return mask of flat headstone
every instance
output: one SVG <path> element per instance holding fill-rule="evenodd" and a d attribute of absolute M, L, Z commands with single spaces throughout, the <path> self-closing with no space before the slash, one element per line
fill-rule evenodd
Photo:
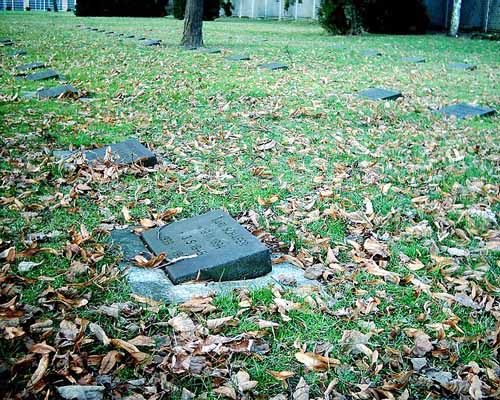
<path fill-rule="evenodd" d="M 146 46 L 159 46 L 161 45 L 161 41 L 160 40 L 152 39 L 148 39 L 150 40 L 146 40 L 142 43 Z"/>
<path fill-rule="evenodd" d="M 264 69 L 275 70 L 287 70 L 288 68 L 288 66 L 284 64 L 276 62 L 272 62 L 274 63 L 270 63 L 260 64 L 259 67 Z"/>
<path fill-rule="evenodd" d="M 269 249 L 224 211 L 216 210 L 188 219 L 172 223 L 162 227 L 146 231 L 142 235 L 142 239 L 151 251 L 157 255 L 165 253 L 169 259 L 188 257 L 166 267 L 169 278 L 175 284 L 193 280 L 205 280 L 218 281 L 241 280 L 259 277 L 271 271 L 272 267 Z"/>
<path fill-rule="evenodd" d="M 90 28 L 91 31 L 97 32 L 99 30 L 96 28 Z"/>
<path fill-rule="evenodd" d="M 471 71 L 477 69 L 477 66 L 472 64 L 464 63 L 450 63 L 452 64 L 448 64 L 448 68 L 456 69 L 467 70 Z"/>
<path fill-rule="evenodd" d="M 225 57 L 227 60 L 234 61 L 246 61 L 250 60 L 250 57 L 245 55 L 232 55 Z"/>
<path fill-rule="evenodd" d="M 139 41 L 143 41 L 147 39 L 144 37 L 138 37 L 137 40 Z"/>
<path fill-rule="evenodd" d="M 14 43 L 11 39 L 5 38 L 1 39 L 0 40 L 0 44 L 2 44 L 4 46 L 12 46 Z"/>
<path fill-rule="evenodd" d="M 87 162 L 91 163 L 91 162 L 96 161 L 100 162 L 104 161 L 109 147 L 110 148 L 112 161 L 117 164 L 127 165 L 140 164 L 147 167 L 151 167 L 157 164 L 157 160 L 156 155 L 143 145 L 136 139 L 128 139 L 126 141 L 101 147 L 96 149 L 84 151 L 83 156 Z M 54 151 L 54 157 L 62 159 L 66 159 L 78 152 L 62 151 Z"/>
<path fill-rule="evenodd" d="M 372 100 L 394 100 L 402 96 L 401 92 L 393 90 L 380 88 L 371 88 L 362 91 L 358 93 L 358 96 Z"/>
<path fill-rule="evenodd" d="M 34 73 L 26 76 L 25 79 L 32 81 L 46 80 L 49 79 L 59 79 L 60 75 L 56 72 L 52 70 L 51 69 L 43 71 Z"/>
<path fill-rule="evenodd" d="M 15 69 L 20 72 L 32 70 L 42 68 L 46 67 L 45 66 L 45 64 L 41 62 L 32 62 L 34 63 L 25 64 L 17 66 L 16 67 Z"/>
<path fill-rule="evenodd" d="M 454 116 L 459 119 L 463 119 L 469 117 L 474 117 L 478 116 L 481 117 L 491 115 L 495 113 L 495 110 L 491 108 L 472 105 L 464 103 L 455 104 L 443 108 L 436 112 L 442 114 L 449 116 Z"/>
<path fill-rule="evenodd" d="M 130 38 L 128 39 L 135 38 L 135 35 L 129 35 L 125 36 L 125 38 Z"/>
<path fill-rule="evenodd" d="M 102 33 L 106 32 L 105 31 L 105 29 L 98 29 L 97 32 Z"/>
<path fill-rule="evenodd" d="M 368 57 L 382 56 L 383 54 L 383 53 L 377 50 L 366 50 L 361 53 L 363 56 Z"/>
<path fill-rule="evenodd" d="M 140 237 L 128 230 L 115 230 L 110 233 L 113 243 L 121 248 L 124 257 L 120 263 L 120 268 L 125 271 L 128 283 L 132 292 L 138 295 L 169 303 L 181 303 L 197 296 L 206 296 L 212 294 L 222 294 L 241 289 L 255 290 L 273 285 L 285 290 L 290 285 L 300 293 L 300 289 L 307 288 L 305 292 L 309 293 L 311 287 L 320 292 L 321 284 L 317 281 L 307 279 L 304 275 L 304 270 L 289 263 L 280 263 L 272 265 L 272 271 L 263 276 L 251 279 L 244 279 L 220 282 L 187 282 L 175 285 L 163 270 L 158 268 L 150 269 L 141 268 L 133 265 L 134 256 L 148 251 Z"/>
<path fill-rule="evenodd" d="M 114 31 L 107 31 L 106 34 L 109 35 L 114 34 Z"/>
<path fill-rule="evenodd" d="M 416 56 L 417 57 L 404 57 L 400 60 L 406 63 L 425 63 L 426 61 L 426 59 L 425 58 Z"/>
<path fill-rule="evenodd" d="M 14 50 L 8 53 L 9 56 L 14 57 L 22 55 L 26 55 L 27 53 L 28 52 L 24 49 L 17 49 L 19 50 Z"/>
<path fill-rule="evenodd" d="M 200 52 L 210 54 L 219 54 L 221 53 L 221 49 L 217 48 L 203 48 L 199 49 Z"/>
<path fill-rule="evenodd" d="M 66 84 L 50 88 L 38 90 L 34 95 L 34 97 L 41 98 L 57 98 L 61 96 L 78 96 L 79 94 L 77 89 L 71 85 Z"/>

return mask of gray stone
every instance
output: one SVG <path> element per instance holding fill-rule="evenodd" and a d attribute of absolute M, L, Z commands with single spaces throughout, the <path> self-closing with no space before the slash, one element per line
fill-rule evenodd
<path fill-rule="evenodd" d="M 361 54 L 366 57 L 375 57 L 382 56 L 383 54 L 383 53 L 377 50 L 365 50 L 367 51 L 363 51 Z"/>
<path fill-rule="evenodd" d="M 96 28 L 90 28 L 91 31 L 97 32 L 99 30 Z"/>
<path fill-rule="evenodd" d="M 358 93 L 358 96 L 366 98 L 372 100 L 394 100 L 402 96 L 401 92 L 388 89 L 378 88 L 371 88 L 366 90 L 365 90 Z"/>
<path fill-rule="evenodd" d="M 103 386 L 97 386 L 69 385 L 67 386 L 57 387 L 57 391 L 62 398 L 68 400 L 102 400 L 103 398 L 105 387 Z"/>
<path fill-rule="evenodd" d="M 32 81 L 37 81 L 51 79 L 59 79 L 60 75 L 56 72 L 50 69 L 47 70 L 31 74 L 26 76 L 25 79 Z"/>
<path fill-rule="evenodd" d="M 151 251 L 157 255 L 164 253 L 172 260 L 182 257 L 192 257 L 180 260 L 167 267 L 168 276 L 173 283 L 177 284 L 192 280 L 200 280 L 223 281 L 249 279 L 261 276 L 271 271 L 271 265 L 270 250 L 244 228 L 228 214 L 221 210 L 215 210 L 195 217 L 173 223 L 159 228 L 148 230 L 142 234 L 142 239 Z"/>
<path fill-rule="evenodd" d="M 138 37 L 137 40 L 139 41 L 143 41 L 147 39 L 144 37 Z"/>
<path fill-rule="evenodd" d="M 7 38 L 3 38 L 1 39 L 0 40 L 0 44 L 2 44 L 4 46 L 12 46 L 14 43 L 11 39 Z"/>
<path fill-rule="evenodd" d="M 151 39 L 147 40 L 146 40 L 142 43 L 146 46 L 160 46 L 161 44 L 161 40 Z"/>
<path fill-rule="evenodd" d="M 45 66 L 45 64 L 41 62 L 32 62 L 34 63 L 25 64 L 17 66 L 16 67 L 15 69 L 18 71 L 22 72 L 37 69 L 46 67 Z"/>
<path fill-rule="evenodd" d="M 427 365 L 427 361 L 426 358 L 411 358 L 411 362 L 414 370 L 417 372 L 418 372 L 422 369 Z"/>
<path fill-rule="evenodd" d="M 26 55 L 27 53 L 28 52 L 24 49 L 17 49 L 19 50 L 14 50 L 8 53 L 9 56 L 14 57 L 22 55 Z"/>
<path fill-rule="evenodd" d="M 135 35 L 128 35 L 126 36 L 125 37 L 125 38 L 129 38 L 130 39 L 135 38 Z"/>
<path fill-rule="evenodd" d="M 281 263 L 272 265 L 272 271 L 264 276 L 251 279 L 221 282 L 189 282 L 176 285 L 171 281 L 162 269 L 150 269 L 135 267 L 132 262 L 134 256 L 147 251 L 146 247 L 138 235 L 126 230 L 113 230 L 111 236 L 114 244 L 121 247 L 123 258 L 119 267 L 126 271 L 127 280 L 132 292 L 138 295 L 169 303 L 181 303 L 197 296 L 206 296 L 212 294 L 224 294 L 236 290 L 246 289 L 253 290 L 273 286 L 285 289 L 291 287 L 298 290 L 311 287 L 320 292 L 321 284 L 317 281 L 306 279 L 303 270 L 289 263 Z"/>
<path fill-rule="evenodd" d="M 93 150 L 88 150 L 83 152 L 83 155 L 86 161 L 90 163 L 96 161 L 100 162 L 104 161 L 108 147 L 111 151 L 111 159 L 114 163 L 124 165 L 139 164 L 147 167 L 151 167 L 157 164 L 157 160 L 156 155 L 143 145 L 136 139 L 128 139 L 126 141 L 101 147 Z M 54 151 L 54 157 L 62 159 L 67 159 L 78 152 L 58 151 Z"/>
<path fill-rule="evenodd" d="M 107 30 L 106 35 L 111 35 L 115 33 L 114 31 L 108 31 Z"/>
<path fill-rule="evenodd" d="M 67 84 L 50 88 L 38 90 L 35 94 L 35 97 L 42 98 L 57 98 L 61 96 L 72 96 L 76 97 L 80 94 L 77 89 L 71 85 Z"/>
<path fill-rule="evenodd" d="M 221 53 L 221 49 L 217 48 L 200 48 L 199 51 L 203 53 L 212 54 L 219 54 Z"/>
<path fill-rule="evenodd" d="M 477 66 L 472 64 L 464 63 L 452 63 L 447 65 L 449 66 L 447 67 L 454 69 L 469 70 L 471 71 L 477 69 Z"/>
<path fill-rule="evenodd" d="M 480 116 L 478 117 L 488 116 L 494 114 L 495 110 L 491 108 L 472 105 L 464 103 L 456 104 L 442 108 L 436 113 L 443 114 L 449 116 L 454 116 L 459 119 L 463 119 L 469 117 L 473 117 Z"/>
<path fill-rule="evenodd" d="M 426 59 L 425 58 L 416 56 L 417 57 L 404 57 L 400 60 L 406 63 L 425 63 L 426 61 Z"/>
<path fill-rule="evenodd" d="M 250 60 L 250 57 L 245 55 L 232 55 L 225 57 L 227 60 L 234 61 L 246 61 Z"/>
<path fill-rule="evenodd" d="M 270 63 L 260 64 L 259 67 L 264 69 L 275 70 L 287 70 L 288 68 L 288 66 L 284 64 L 276 62 L 274 62 Z"/>

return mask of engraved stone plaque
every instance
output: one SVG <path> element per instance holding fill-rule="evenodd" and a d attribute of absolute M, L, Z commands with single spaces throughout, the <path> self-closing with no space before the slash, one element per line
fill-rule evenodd
<path fill-rule="evenodd" d="M 28 75 L 25 77 L 27 80 L 34 81 L 44 80 L 51 79 L 59 79 L 60 75 L 56 72 L 51 69 L 39 72 Z"/>
<path fill-rule="evenodd" d="M 464 63 L 452 63 L 448 65 L 449 68 L 456 69 L 468 70 L 471 71 L 477 69 L 477 66 L 472 64 Z"/>
<path fill-rule="evenodd" d="M 459 119 L 463 119 L 469 117 L 481 116 L 486 116 L 494 114 L 495 110 L 488 107 L 484 107 L 467 104 L 463 103 L 459 103 L 443 108 L 436 112 L 442 114 L 449 116 L 454 116 Z"/>
<path fill-rule="evenodd" d="M 101 147 L 93 150 L 89 150 L 82 152 L 87 162 L 91 162 L 96 161 L 101 162 L 105 159 L 108 147 L 111 151 L 111 160 L 117 164 L 124 164 L 128 165 L 133 164 L 140 164 L 147 167 L 151 167 L 157 164 L 157 160 L 156 155 L 143 145 L 136 139 L 130 139 L 122 142 Z M 77 152 L 63 151 L 54 152 L 54 156 L 65 160 Z"/>
<path fill-rule="evenodd" d="M 0 44 L 2 44 L 4 46 L 11 46 L 15 43 L 10 39 L 6 38 L 2 38 L 1 40 L 0 38 Z"/>
<path fill-rule="evenodd" d="M 22 55 L 26 55 L 27 53 L 28 52 L 24 49 L 16 49 L 18 50 L 14 50 L 8 53 L 9 56 L 14 57 Z"/>
<path fill-rule="evenodd" d="M 56 98 L 60 96 L 78 96 L 79 93 L 77 89 L 71 85 L 68 84 L 64 85 L 60 85 L 55 87 L 44 89 L 39 90 L 35 93 L 35 97 L 42 98 Z"/>
<path fill-rule="evenodd" d="M 149 39 L 147 40 L 146 40 L 142 43 L 146 46 L 160 46 L 162 41 L 154 39 Z"/>
<path fill-rule="evenodd" d="M 425 63 L 426 61 L 426 59 L 425 58 L 416 56 L 417 57 L 404 57 L 400 60 L 406 63 Z"/>
<path fill-rule="evenodd" d="M 366 57 L 376 57 L 384 55 L 381 52 L 377 50 L 370 50 L 372 49 L 364 51 L 361 54 Z"/>
<path fill-rule="evenodd" d="M 271 62 L 273 63 L 269 63 L 261 64 L 258 66 L 261 68 L 271 70 L 287 70 L 288 68 L 288 66 L 284 64 L 276 62 Z"/>
<path fill-rule="evenodd" d="M 388 89 L 376 88 L 372 88 L 365 90 L 358 93 L 358 96 L 366 98 L 372 100 L 394 100 L 402 96 L 401 92 L 393 90 Z"/>
<path fill-rule="evenodd" d="M 227 213 L 221 210 L 216 210 L 188 219 L 176 222 L 159 228 L 148 230 L 142 234 L 142 239 L 152 252 L 156 254 L 165 253 L 170 260 L 181 257 L 190 257 L 181 260 L 167 267 L 167 273 L 172 282 L 176 284 L 192 280 L 207 280 L 218 281 L 241 280 L 254 278 L 267 274 L 272 268 L 269 249 L 245 229 Z"/>
<path fill-rule="evenodd" d="M 16 65 L 16 70 L 20 72 L 23 72 L 36 69 L 43 68 L 45 67 L 45 64 L 41 62 L 32 62 L 34 63 L 25 64 L 17 66 Z"/>
<path fill-rule="evenodd" d="M 232 55 L 225 57 L 227 60 L 232 61 L 246 61 L 250 60 L 250 57 L 245 55 Z"/>

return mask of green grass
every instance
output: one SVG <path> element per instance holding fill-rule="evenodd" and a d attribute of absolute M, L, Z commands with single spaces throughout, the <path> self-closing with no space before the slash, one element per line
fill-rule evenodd
<path fill-rule="evenodd" d="M 499 216 L 498 116 L 462 121 L 446 120 L 431 111 L 454 102 L 476 103 L 499 109 L 498 42 L 448 38 L 440 35 L 416 36 L 365 35 L 357 37 L 329 37 L 314 23 L 222 19 L 204 24 L 205 46 L 223 48 L 223 55 L 196 53 L 178 48 L 183 22 L 172 19 L 77 18 L 69 14 L 13 13 L 0 14 L 0 37 L 9 37 L 29 52 L 25 57 L 0 57 L 1 168 L 0 250 L 13 246 L 19 251 L 25 250 L 27 234 L 61 232 L 38 245 L 59 250 L 58 256 L 42 252 L 29 260 L 43 263 L 28 273 L 17 273 L 17 259 L 6 273 L 33 280 L 13 279 L 15 291 L 2 290 L 0 305 L 17 293 L 19 303 L 38 307 L 45 290 L 85 282 L 104 268 L 116 267 L 118 258 L 109 252 L 107 234 L 96 231 L 101 223 L 124 224 L 122 208 L 127 205 L 135 222 L 174 207 L 184 208 L 178 219 L 224 206 L 233 215 L 250 210 L 257 212 L 263 228 L 312 263 L 324 263 L 327 247 L 336 248 L 341 272 L 334 272 L 325 284 L 325 304 L 318 309 L 288 292 L 285 297 L 302 303 L 302 309 L 288 313 L 292 320 L 283 322 L 273 307 L 275 295 L 269 288 L 248 294 L 253 308 L 241 312 L 239 326 L 224 329 L 222 334 L 233 335 L 258 330 L 257 319 L 273 320 L 281 325 L 267 332 L 270 354 L 234 357 L 226 361 L 236 368 L 245 368 L 258 383 L 255 394 L 268 397 L 286 391 L 267 371 L 294 371 L 293 387 L 303 375 L 311 387 L 311 396 L 321 396 L 331 379 L 338 379 L 336 390 L 346 395 L 359 391 L 357 384 L 370 382 L 375 388 L 396 373 L 412 370 L 407 351 L 414 343 L 403 330 L 417 328 L 437 339 L 435 327 L 456 315 L 461 331 L 445 328 L 454 359 L 428 355 L 428 364 L 438 369 L 456 371 L 473 360 L 483 368 L 495 368 L 495 351 L 487 337 L 496 328 L 493 312 L 449 303 L 433 294 L 476 293 L 478 301 L 499 294 L 499 252 L 483 250 L 483 244 L 498 234 L 498 224 L 463 214 L 468 208 L 481 205 Z M 107 182 L 84 178 L 67 184 L 68 172 L 56 168 L 47 157 L 51 150 L 90 148 L 132 136 L 149 145 L 169 167 L 138 176 L 129 172 Z M 110 336 L 129 339 L 141 333 L 148 335 L 171 335 L 171 329 L 163 325 L 177 310 L 172 306 L 161 307 L 158 313 L 143 310 L 127 319 L 115 319 L 95 313 L 99 306 L 132 301 L 124 279 L 74 289 L 90 298 L 88 306 L 68 311 L 66 319 L 83 318 L 100 324 Z M 34 61 L 45 61 L 93 100 L 89 102 L 66 100 L 19 100 L 22 92 L 56 84 L 29 82 L 13 79 L 14 66 Z M 348 353 L 339 342 L 345 329 L 367 332 L 366 322 L 377 327 L 368 347 L 379 352 L 384 368 L 378 375 L 363 367 L 363 356 Z M 372 235 L 387 241 L 390 256 L 379 265 L 401 276 L 399 284 L 368 273 L 352 243 L 360 246 Z M 332 345 L 330 356 L 340 359 L 343 365 L 323 375 L 306 371 L 294 357 L 296 340 L 310 351 L 323 342 Z M 91 271 L 69 283 L 67 273 L 73 260 L 82 260 L 82 254 L 67 256 L 63 250 L 71 240 L 70 227 L 78 232 L 83 223 L 94 237 L 83 245 Z M 397 102 L 379 103 L 356 99 L 355 92 L 375 85 L 401 90 L 405 97 Z M 77 29 L 79 24 L 162 39 L 162 48 L 145 48 L 135 41 Z M 207 398 L 219 398 L 210 391 L 222 382 L 210 377 L 175 376 L 174 383 L 198 393 L 209 392 Z M 203 319 L 237 315 L 240 311 L 238 295 L 234 294 L 215 298 L 215 313 L 193 317 L 203 325 Z M 456 271 L 434 265 L 431 255 L 449 256 L 443 246 L 468 249 L 472 256 L 456 260 Z M 374 212 L 369 225 L 354 224 L 337 211 L 364 212 L 369 198 Z M 17 341 L 1 342 L 0 353 L 12 363 L 28 351 Z M 115 378 L 125 381 L 152 373 L 122 362 Z M 405 230 L 426 219 L 433 232 L 421 238 L 405 234 Z M 273 61 L 288 63 L 290 70 L 271 72 L 258 69 L 257 64 Z M 470 72 L 446 69 L 450 62 L 477 63 L 478 70 Z M 409 382 L 413 398 L 424 398 L 429 390 L 415 379 Z M 57 327 L 63 314 L 45 306 L 37 318 L 54 318 Z M 425 56 L 427 63 L 414 65 L 400 63 L 401 56 Z M 405 256 L 425 263 L 423 270 L 411 271 L 403 261 Z M 230 54 L 248 54 L 253 58 L 246 62 L 229 62 L 223 57 Z M 104 355 L 107 348 L 85 343 L 82 351 Z M 384 56 L 368 59 L 359 54 L 365 49 L 380 49 Z M 376 299 L 377 307 L 365 316 L 359 307 Z M 20 388 L 37 366 L 18 376 L 16 386 Z M 411 275 L 430 287 L 430 294 L 411 283 Z M 92 191 L 75 194 L 76 183 L 87 183 Z M 87 257 L 104 250 L 105 257 L 94 262 Z M 259 151 L 259 146 L 273 140 L 273 148 Z M 275 195 L 279 200 L 271 204 L 260 205 Z M 402 362 L 388 361 L 398 351 Z M 498 298 L 494 299 L 492 311 L 498 312 Z M 342 51 L 332 47 L 334 43 L 346 46 Z M 53 344 L 55 333 L 43 339 Z"/>

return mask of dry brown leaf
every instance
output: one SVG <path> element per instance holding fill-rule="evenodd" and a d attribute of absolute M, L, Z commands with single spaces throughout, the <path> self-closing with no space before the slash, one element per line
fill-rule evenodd
<path fill-rule="evenodd" d="M 45 342 L 35 344 L 31 346 L 30 351 L 31 353 L 44 354 L 48 354 L 52 352 L 56 352 L 55 348 L 49 345 L 44 341 Z"/>
<path fill-rule="evenodd" d="M 48 368 L 49 364 L 49 354 L 44 354 L 40 360 L 39 363 L 28 384 L 29 387 L 33 387 L 35 385 L 42 379 L 46 372 Z"/>
<path fill-rule="evenodd" d="M 209 330 L 215 330 L 228 326 L 237 326 L 239 323 L 239 321 L 230 316 L 226 317 L 225 317 L 214 319 L 208 319 L 207 322 L 207 326 Z"/>
<path fill-rule="evenodd" d="M 310 352 L 299 352 L 295 354 L 295 358 L 301 363 L 305 365 L 307 369 L 315 371 L 326 371 L 332 367 L 340 365 L 340 361 L 336 359 L 326 357 Z"/>
<path fill-rule="evenodd" d="M 296 375 L 295 374 L 295 373 L 291 371 L 268 371 L 268 373 L 272 375 L 274 378 L 280 381 L 284 381 Z"/>
<path fill-rule="evenodd" d="M 191 334 L 195 332 L 196 328 L 193 321 L 190 319 L 186 313 L 181 313 L 176 316 L 170 319 L 168 323 L 176 332 L 184 334 Z"/>
<path fill-rule="evenodd" d="M 99 370 L 99 374 L 104 375 L 108 374 L 111 370 L 115 367 L 116 363 L 120 358 L 121 357 L 119 352 L 115 350 L 110 350 L 104 357 L 101 363 Z"/>
<path fill-rule="evenodd" d="M 293 394 L 292 397 L 293 400 L 309 400 L 309 387 L 305 381 L 303 377 L 301 377 L 298 384 L 297 385 Z"/>
<path fill-rule="evenodd" d="M 91 331 L 97 338 L 100 341 L 106 346 L 110 344 L 110 340 L 104 331 L 98 324 L 94 323 L 89 323 L 89 328 Z"/>

